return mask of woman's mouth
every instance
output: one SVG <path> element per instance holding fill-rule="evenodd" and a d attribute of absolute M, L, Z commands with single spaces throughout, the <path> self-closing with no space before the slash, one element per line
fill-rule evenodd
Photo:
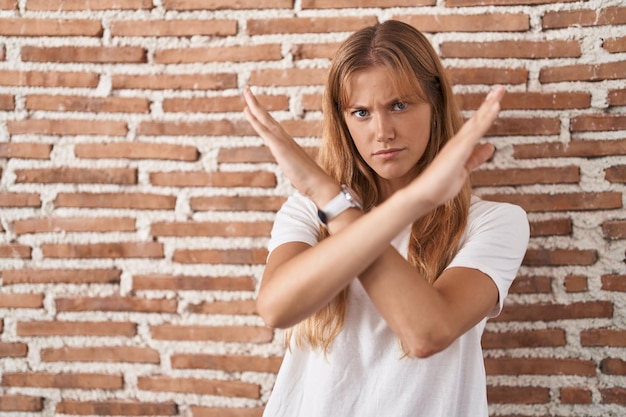
<path fill-rule="evenodd" d="M 391 159 L 395 157 L 405 149 L 403 148 L 391 148 L 389 149 L 384 149 L 377 151 L 373 154 L 376 158 L 377 157 L 384 159 Z"/>

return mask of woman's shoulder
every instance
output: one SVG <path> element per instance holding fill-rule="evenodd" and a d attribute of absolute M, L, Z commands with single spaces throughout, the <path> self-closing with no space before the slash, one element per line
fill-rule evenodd
<path fill-rule="evenodd" d="M 510 203 L 484 200 L 477 196 L 472 196 L 469 212 L 468 223 L 469 228 L 491 228 L 506 227 L 509 232 L 517 231 L 521 234 L 529 234 L 529 225 L 527 213 L 522 207 Z"/>
<path fill-rule="evenodd" d="M 495 216 L 505 216 L 510 215 L 516 217 L 523 216 L 521 217 L 527 218 L 527 213 L 523 208 L 517 205 L 505 202 L 501 202 L 488 200 L 485 200 L 473 194 L 471 201 L 469 212 L 470 217 L 479 217 L 492 215 Z"/>

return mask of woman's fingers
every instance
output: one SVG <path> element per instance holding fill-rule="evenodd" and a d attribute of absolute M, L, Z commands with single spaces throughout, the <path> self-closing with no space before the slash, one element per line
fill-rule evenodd
<path fill-rule="evenodd" d="M 495 149 L 494 145 L 487 143 L 476 146 L 474 150 L 468 159 L 465 165 L 466 170 L 469 172 L 473 171 L 489 159 L 493 154 Z"/>

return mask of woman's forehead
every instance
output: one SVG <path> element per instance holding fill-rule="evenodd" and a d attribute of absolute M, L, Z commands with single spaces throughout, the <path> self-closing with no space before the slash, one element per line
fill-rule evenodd
<path fill-rule="evenodd" d="M 361 69 L 348 74 L 343 85 L 340 99 L 343 105 L 347 105 L 355 96 L 363 93 L 362 88 L 373 88 L 373 84 L 369 81 L 382 81 L 385 85 L 387 94 L 396 98 L 403 98 L 414 97 L 425 98 L 421 84 L 413 72 L 408 73 L 399 69 L 389 68 L 385 66 L 378 65 Z"/>

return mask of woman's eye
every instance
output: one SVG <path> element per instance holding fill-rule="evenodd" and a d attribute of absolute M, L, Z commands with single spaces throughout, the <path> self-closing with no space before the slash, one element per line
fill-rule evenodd
<path fill-rule="evenodd" d="M 397 110 L 401 110 L 399 111 L 405 110 L 408 106 L 408 104 L 403 102 L 398 102 L 394 104 L 394 109 Z"/>
<path fill-rule="evenodd" d="M 356 110 L 352 113 L 358 118 L 363 118 L 367 116 L 368 114 L 367 110 L 361 109 L 357 110 Z"/>

